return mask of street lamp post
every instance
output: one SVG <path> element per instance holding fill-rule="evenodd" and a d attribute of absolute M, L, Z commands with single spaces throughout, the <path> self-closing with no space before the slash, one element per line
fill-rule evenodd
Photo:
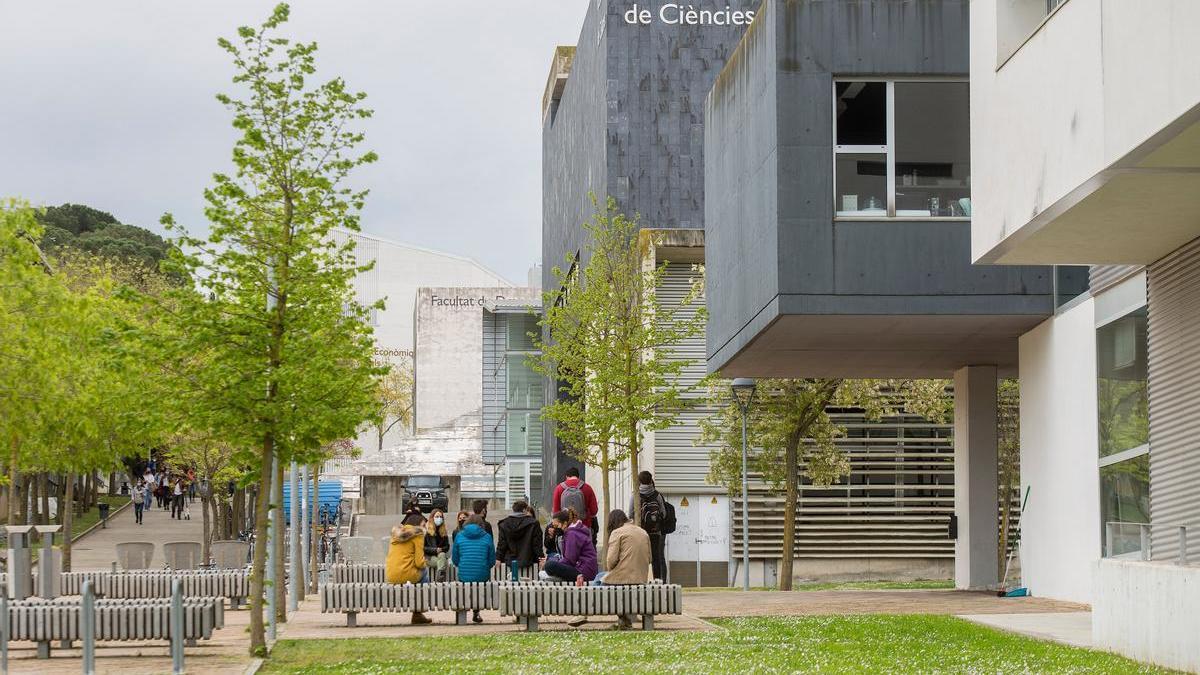
<path fill-rule="evenodd" d="M 737 378 L 731 384 L 732 393 L 740 411 L 742 431 L 742 544 L 743 590 L 749 591 L 749 581 L 748 486 L 748 458 L 747 421 L 748 413 L 754 397 L 756 385 L 755 380 L 751 378 Z"/>

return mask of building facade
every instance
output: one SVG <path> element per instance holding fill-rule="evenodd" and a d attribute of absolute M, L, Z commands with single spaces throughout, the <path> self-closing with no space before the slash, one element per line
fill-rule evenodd
<path fill-rule="evenodd" d="M 1032 492 L 1023 530 L 1022 566 L 1032 593 L 1091 603 L 1093 610 L 1093 642 L 1099 647 L 1182 670 L 1200 671 L 1200 628 L 1194 608 L 1200 603 L 1200 570 L 1186 544 L 1200 528 L 1200 453 L 1194 420 L 1200 389 L 1200 208 L 1194 198 L 1200 187 L 1200 63 L 1190 45 L 1192 28 L 1200 18 L 1200 4 L 1179 0 L 1145 3 L 1117 0 L 1046 2 L 984 0 L 973 3 L 971 102 L 976 204 L 972 225 L 972 257 L 978 264 L 1091 264 L 1091 287 L 1020 337 L 1022 481 Z"/>
<path fill-rule="evenodd" d="M 545 386 L 533 363 L 540 355 L 535 338 L 540 334 L 540 304 L 535 301 L 524 302 L 505 300 L 486 303 L 482 313 L 483 343 L 483 461 L 498 476 L 503 469 L 503 502 L 506 509 L 513 501 L 524 500 L 547 512 L 550 506 L 543 503 L 542 457 L 543 435 L 541 412 L 545 402 Z"/>

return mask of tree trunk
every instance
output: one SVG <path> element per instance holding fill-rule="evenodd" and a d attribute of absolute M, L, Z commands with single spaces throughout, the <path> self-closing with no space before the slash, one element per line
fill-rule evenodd
<path fill-rule="evenodd" d="M 118 473 L 114 471 L 109 473 L 108 490 L 108 496 L 115 496 L 119 494 L 117 486 L 118 480 Z"/>
<path fill-rule="evenodd" d="M 319 479 L 320 463 L 314 463 L 311 468 L 310 474 L 312 478 L 312 498 L 309 505 L 311 512 L 309 526 L 309 530 L 313 531 L 319 519 Z M 309 565 L 309 590 L 314 594 L 318 592 L 319 542 L 314 540 L 310 546 Z"/>
<path fill-rule="evenodd" d="M 609 448 L 606 440 L 601 447 L 602 489 L 604 498 L 605 512 L 599 514 L 600 527 L 603 528 L 603 537 L 601 538 L 606 548 L 609 534 L 608 529 L 607 519 L 608 514 L 615 508 L 612 502 L 611 491 L 611 472 L 609 456 Z"/>
<path fill-rule="evenodd" d="M 798 498 L 798 447 L 801 439 L 797 436 L 790 439 L 785 451 L 786 473 L 786 484 L 784 512 L 784 522 L 782 548 L 782 556 L 778 582 L 779 590 L 792 590 L 792 582 L 795 551 L 796 516 Z"/>
<path fill-rule="evenodd" d="M 245 511 L 246 493 L 244 488 L 239 487 L 235 489 L 230 506 L 233 532 L 231 534 L 231 539 L 238 536 L 246 529 L 245 516 Z"/>
<path fill-rule="evenodd" d="M 71 571 L 71 563 L 72 541 L 73 534 L 72 529 L 74 517 L 74 510 L 71 506 L 74 500 L 75 488 L 75 475 L 69 471 L 66 475 L 64 500 L 66 508 L 59 507 L 63 515 L 62 544 L 62 560 L 63 564 L 62 571 L 67 572 Z"/>
<path fill-rule="evenodd" d="M 56 474 L 57 482 L 57 486 L 55 492 L 57 507 L 54 523 L 63 526 L 65 518 L 65 511 L 68 506 L 65 501 L 66 487 L 66 474 Z"/>
<path fill-rule="evenodd" d="M 210 543 L 212 539 L 212 520 L 210 517 L 210 503 L 212 500 L 211 496 L 202 496 L 201 500 L 202 522 L 202 551 L 201 560 L 206 563 L 210 560 L 211 551 L 210 548 Z"/>
<path fill-rule="evenodd" d="M 31 512 L 30 524 L 37 525 L 41 524 L 42 513 L 40 507 L 40 483 L 41 473 L 30 475 L 29 501 Z"/>
<path fill-rule="evenodd" d="M 16 525 L 21 523 L 19 518 L 21 497 L 19 488 L 20 482 L 20 474 L 18 470 L 18 451 L 19 443 L 16 437 L 12 437 L 11 442 L 9 463 L 8 502 L 7 524 Z"/>
<path fill-rule="evenodd" d="M 633 512 L 630 517 L 636 525 L 641 525 L 641 502 L 638 478 L 639 470 L 638 456 L 639 452 L 639 445 L 637 433 L 637 422 L 631 423 L 630 434 L 630 451 L 631 488 L 633 503 Z"/>
<path fill-rule="evenodd" d="M 264 615 L 265 590 L 274 590 L 265 588 L 265 574 L 269 500 L 269 496 L 272 473 L 272 459 L 274 452 L 274 438 L 269 432 L 263 439 L 262 464 L 260 468 L 254 526 L 255 538 L 252 559 L 250 599 L 250 655 L 261 657 L 266 655 Z"/>
<path fill-rule="evenodd" d="M 47 472 L 42 472 L 39 477 L 40 483 L 40 488 L 42 509 L 41 522 L 48 525 L 50 521 L 50 509 L 49 502 L 50 498 L 49 491 L 50 491 L 49 476 Z"/>
<path fill-rule="evenodd" d="M 283 504 L 275 504 L 277 516 L 277 525 L 274 543 L 274 553 L 275 575 L 277 582 L 275 590 L 276 594 L 276 614 L 278 622 L 283 623 L 287 621 L 287 585 L 286 580 L 287 566 L 285 562 L 287 535 L 287 523 L 284 517 Z M 284 463 L 281 459 L 278 463 L 275 477 L 279 485 L 283 486 L 284 472 Z"/>

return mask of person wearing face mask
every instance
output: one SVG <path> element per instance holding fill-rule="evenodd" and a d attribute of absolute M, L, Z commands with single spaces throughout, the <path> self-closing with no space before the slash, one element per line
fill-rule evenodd
<path fill-rule="evenodd" d="M 448 530 L 445 524 L 445 515 L 440 509 L 434 509 L 425 524 L 424 553 L 428 562 L 432 581 L 446 581 L 448 569 L 448 557 L 451 545 L 451 541 Z"/>

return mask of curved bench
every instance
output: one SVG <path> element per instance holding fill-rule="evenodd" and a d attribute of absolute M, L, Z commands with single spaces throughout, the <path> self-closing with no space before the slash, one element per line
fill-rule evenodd
<path fill-rule="evenodd" d="M 673 584 L 652 583 L 648 584 L 617 586 L 587 586 L 520 584 L 501 585 L 499 589 L 500 613 L 504 616 L 515 616 L 531 632 L 537 631 L 539 616 L 575 616 L 642 615 L 643 630 L 653 630 L 655 614 L 682 614 L 682 586 Z"/>
<path fill-rule="evenodd" d="M 456 612 L 456 624 L 461 625 L 466 624 L 466 612 L 498 608 L 499 588 L 503 585 L 493 582 L 472 583 L 456 582 L 445 582 L 422 584 L 393 584 L 373 582 L 359 583 L 330 583 L 321 587 L 321 612 L 326 613 L 345 613 L 348 627 L 355 627 L 358 612 L 421 612 L 433 610 L 450 610 Z"/>
<path fill-rule="evenodd" d="M 177 578 L 181 581 L 184 597 L 217 597 L 228 598 L 233 608 L 238 608 L 249 595 L 249 569 L 235 570 L 195 570 L 189 571 L 143 570 L 124 572 L 98 571 L 62 572 L 62 594 L 67 595 L 80 595 L 84 581 L 90 580 L 94 582 L 97 596 L 107 598 L 167 598 L 172 594 L 171 581 Z"/>
<path fill-rule="evenodd" d="M 339 563 L 330 566 L 330 577 L 331 583 L 385 583 L 385 564 L 355 564 Z M 508 567 L 499 568 L 493 567 L 490 574 L 490 582 L 509 582 L 511 574 Z M 533 565 L 519 569 L 519 575 L 522 581 L 538 581 L 539 566 Z M 457 570 L 454 564 L 449 564 L 449 582 L 457 582 Z"/>
<path fill-rule="evenodd" d="M 38 658 L 50 658 L 50 642 L 59 640 L 65 647 L 81 638 L 81 598 L 58 598 L 49 600 L 30 598 L 8 602 L 8 640 L 29 640 L 38 644 Z M 95 603 L 96 641 L 170 640 L 170 598 L 117 599 L 98 599 Z M 214 630 L 224 626 L 224 599 L 217 597 L 189 597 L 183 599 L 183 638 L 190 647 L 199 639 L 210 639 Z"/>

